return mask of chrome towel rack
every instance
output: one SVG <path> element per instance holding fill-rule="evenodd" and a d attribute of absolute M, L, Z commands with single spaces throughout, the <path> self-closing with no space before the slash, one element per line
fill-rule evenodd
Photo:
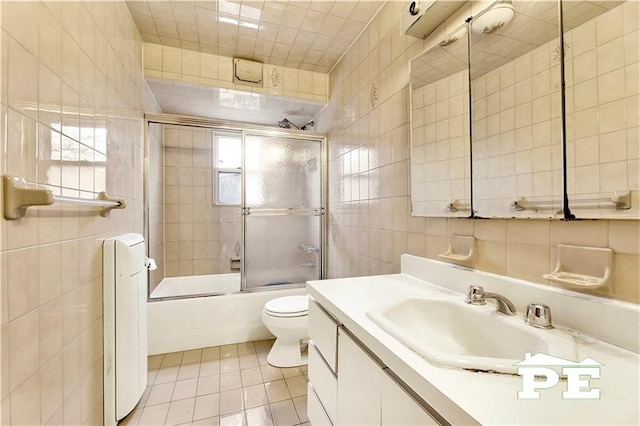
<path fill-rule="evenodd" d="M 55 203 L 64 204 L 69 204 L 93 207 L 101 207 L 100 214 L 104 217 L 108 216 L 113 209 L 124 209 L 127 205 L 125 199 L 114 198 L 110 197 L 104 192 L 100 192 L 96 199 L 87 199 L 56 195 L 50 190 L 28 182 L 22 177 L 7 175 L 3 175 L 4 210 L 3 211 L 5 220 L 14 220 L 19 219 L 25 215 L 28 207 L 51 205 Z"/>
<path fill-rule="evenodd" d="M 592 198 L 578 198 L 569 200 L 571 204 L 598 203 L 613 203 L 616 210 L 627 210 L 631 208 L 631 195 L 629 190 L 613 192 L 610 197 Z M 510 204 L 517 211 L 522 211 L 528 209 L 534 209 L 541 206 L 562 205 L 562 200 L 527 200 L 523 197 L 519 197 Z"/>
<path fill-rule="evenodd" d="M 471 207 L 470 203 L 465 203 L 460 201 L 456 199 L 450 201 L 447 205 L 447 210 L 452 213 L 454 213 L 460 211 L 470 211 Z"/>

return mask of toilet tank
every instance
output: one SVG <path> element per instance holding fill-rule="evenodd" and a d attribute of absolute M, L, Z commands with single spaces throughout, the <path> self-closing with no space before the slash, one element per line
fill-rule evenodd
<path fill-rule="evenodd" d="M 146 311 L 147 295 L 147 273 L 144 237 L 136 233 L 128 233 L 104 240 L 103 246 L 103 295 L 104 317 L 104 425 L 113 425 L 130 413 L 138 402 L 147 385 L 147 315 Z"/>

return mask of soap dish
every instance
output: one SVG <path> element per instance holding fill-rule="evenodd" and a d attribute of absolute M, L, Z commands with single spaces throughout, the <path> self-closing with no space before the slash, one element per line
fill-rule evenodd
<path fill-rule="evenodd" d="M 468 267 L 474 267 L 476 259 L 475 250 L 475 237 L 469 236 L 454 236 L 456 235 L 450 237 L 449 246 L 446 252 L 442 254 L 439 254 L 439 257 L 455 264 Z"/>
<path fill-rule="evenodd" d="M 544 274 L 543 278 L 563 287 L 577 289 L 595 289 L 609 286 L 611 275 L 613 254 L 613 250 L 608 248 L 587 247 L 567 245 L 558 245 L 558 260 L 554 271 L 548 274 Z"/>

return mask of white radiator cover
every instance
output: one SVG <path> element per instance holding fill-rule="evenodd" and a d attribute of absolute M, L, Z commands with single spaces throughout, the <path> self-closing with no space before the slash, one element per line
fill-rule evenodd
<path fill-rule="evenodd" d="M 147 275 L 144 237 L 136 233 L 128 233 L 105 240 L 103 244 L 103 295 L 104 317 L 104 425 L 114 425 L 132 411 L 138 402 L 147 385 L 147 314 L 146 310 L 147 294 Z"/>

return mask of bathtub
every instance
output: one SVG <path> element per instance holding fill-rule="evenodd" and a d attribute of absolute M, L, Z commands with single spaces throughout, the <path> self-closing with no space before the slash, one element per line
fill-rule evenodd
<path fill-rule="evenodd" d="M 148 351 L 150 355 L 181 351 L 192 349 L 264 339 L 273 337 L 262 323 L 261 315 L 265 303 L 274 298 L 286 296 L 306 294 L 306 287 L 277 289 L 234 294 L 215 295 L 176 299 L 151 299 L 147 305 L 148 323 Z M 167 288 L 173 288 L 179 293 L 185 294 L 187 288 L 200 289 L 206 279 L 187 277 L 170 278 Z M 156 293 L 157 288 L 152 294 L 154 298 L 177 296 L 162 289 L 160 293 Z M 209 287 L 218 276 L 208 276 Z M 237 275 L 237 284 L 239 289 L 239 274 L 223 274 L 227 275 Z M 209 289 L 206 293 L 212 293 Z M 158 287 L 163 285 L 164 281 Z"/>
<path fill-rule="evenodd" d="M 202 275 L 179 277 L 165 277 L 151 294 L 150 299 L 183 296 L 221 294 L 235 293 L 240 291 L 240 273 L 229 273 L 231 274 Z"/>

